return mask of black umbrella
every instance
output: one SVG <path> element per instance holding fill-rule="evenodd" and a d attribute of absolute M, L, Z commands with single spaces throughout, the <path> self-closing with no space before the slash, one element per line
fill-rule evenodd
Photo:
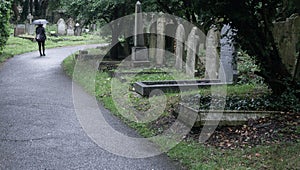
<path fill-rule="evenodd" d="M 34 20 L 32 23 L 36 25 L 46 24 L 49 23 L 46 19 L 37 19 L 39 20 Z"/>

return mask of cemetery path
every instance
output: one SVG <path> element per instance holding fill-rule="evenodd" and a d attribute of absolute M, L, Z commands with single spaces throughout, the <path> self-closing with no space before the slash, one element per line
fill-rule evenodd
<path fill-rule="evenodd" d="M 46 57 L 40 57 L 37 51 L 16 56 L 0 66 L 0 94 L 1 98 L 0 103 L 0 169 L 115 169 L 179 169 L 178 164 L 169 160 L 167 156 L 163 154 L 155 157 L 139 159 L 131 159 L 115 155 L 103 149 L 94 143 L 83 130 L 76 117 L 72 97 L 72 81 L 63 72 L 61 65 L 63 59 L 78 50 L 93 47 L 97 45 L 85 45 L 87 46 L 66 47 L 51 49 L 46 49 Z M 116 128 L 130 134 L 135 134 L 134 131 L 126 126 L 116 118 L 105 111 L 105 117 L 111 121 Z"/>

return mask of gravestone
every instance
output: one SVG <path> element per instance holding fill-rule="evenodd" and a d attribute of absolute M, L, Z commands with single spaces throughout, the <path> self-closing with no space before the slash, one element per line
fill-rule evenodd
<path fill-rule="evenodd" d="M 79 23 L 77 23 L 75 24 L 75 28 L 74 35 L 77 36 L 81 36 L 82 30 L 82 28 L 81 28 Z"/>
<path fill-rule="evenodd" d="M 34 35 L 35 33 L 35 25 L 27 23 L 26 24 L 25 28 L 26 26 L 26 33 L 30 35 Z"/>
<path fill-rule="evenodd" d="M 35 32 L 35 25 L 32 24 L 33 15 L 32 17 L 31 13 L 29 13 L 27 17 L 27 18 L 29 21 L 29 23 L 26 23 L 26 33 L 30 35 L 33 35 Z"/>
<path fill-rule="evenodd" d="M 26 28 L 25 24 L 17 24 L 14 29 L 14 36 L 18 36 L 26 33 L 26 29 L 25 26 Z"/>
<path fill-rule="evenodd" d="M 274 26 L 272 29 L 274 40 L 278 49 L 279 55 L 283 63 L 291 75 L 293 75 L 295 79 L 300 79 L 300 77 L 295 76 L 300 74 L 299 73 L 299 68 L 297 65 L 297 60 L 299 64 L 300 43 L 299 38 L 300 40 L 300 15 L 296 13 L 297 14 L 293 14 L 288 18 L 284 21 L 274 22 Z"/>
<path fill-rule="evenodd" d="M 70 36 L 74 36 L 75 23 L 73 19 L 71 18 L 70 18 L 66 21 L 67 29 L 67 35 Z"/>
<path fill-rule="evenodd" d="M 182 24 L 181 24 L 177 27 L 176 34 L 176 50 L 175 48 L 176 59 L 175 68 L 181 70 L 183 66 L 183 54 L 184 50 L 185 34 L 185 30 Z"/>
<path fill-rule="evenodd" d="M 58 33 L 57 31 L 58 35 L 66 35 L 66 31 L 67 27 L 65 22 L 63 18 L 60 18 L 57 23 L 57 27 Z"/>
<path fill-rule="evenodd" d="M 137 66 L 146 66 L 150 64 L 148 56 L 148 51 L 144 43 L 144 36 L 143 32 L 144 27 L 143 20 L 141 3 L 139 1 L 136 3 L 135 12 L 135 18 L 134 37 L 134 47 L 132 47 L 132 66 L 136 67 Z"/>
<path fill-rule="evenodd" d="M 153 23 L 150 27 L 150 32 L 149 47 L 149 56 L 151 59 L 155 59 L 156 55 L 156 49 L 157 37 L 156 33 L 157 31 L 156 27 L 156 23 Z"/>
<path fill-rule="evenodd" d="M 236 63 L 237 55 L 237 51 L 236 53 L 234 38 L 235 34 L 233 30 L 231 29 L 230 25 L 224 25 L 222 29 L 221 30 L 221 38 L 220 42 L 221 44 L 220 59 L 220 63 L 222 66 L 219 70 L 219 79 L 223 82 L 234 82 L 237 76 L 237 61 Z"/>
<path fill-rule="evenodd" d="M 220 46 L 220 33 L 217 28 L 214 27 L 210 29 L 207 34 L 206 46 L 206 50 L 205 71 L 205 78 L 208 79 L 216 79 L 218 78 L 219 64 L 219 52 L 218 50 Z"/>
<path fill-rule="evenodd" d="M 196 56 L 198 52 L 199 38 L 198 34 L 197 33 L 199 32 L 197 27 L 194 27 L 191 31 L 189 35 L 188 36 L 187 45 L 187 49 L 186 66 L 186 74 L 193 77 L 195 75 L 196 69 L 195 71 L 196 60 Z"/>
<path fill-rule="evenodd" d="M 160 17 L 162 18 L 158 18 L 157 23 L 157 42 L 156 59 L 156 63 L 158 66 L 162 66 L 164 64 L 165 50 L 165 33 L 166 25 L 166 21 L 165 17 Z"/>

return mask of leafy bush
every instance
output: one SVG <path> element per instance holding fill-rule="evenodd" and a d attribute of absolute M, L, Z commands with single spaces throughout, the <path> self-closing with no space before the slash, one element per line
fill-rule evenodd
<path fill-rule="evenodd" d="M 3 51 L 3 49 L 9 36 L 9 27 L 10 9 L 10 5 L 11 7 L 10 1 L 4 0 L 2 0 L 0 4 L 0 55 Z"/>
<path fill-rule="evenodd" d="M 239 75 L 238 80 L 238 84 L 261 84 L 263 81 L 263 79 L 255 74 L 255 72 L 259 71 L 259 69 L 257 65 L 255 63 L 254 59 L 246 53 L 244 52 L 238 52 L 238 73 Z"/>

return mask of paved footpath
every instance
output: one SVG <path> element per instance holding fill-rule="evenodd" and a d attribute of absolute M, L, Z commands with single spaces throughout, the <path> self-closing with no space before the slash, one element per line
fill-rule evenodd
<path fill-rule="evenodd" d="M 46 57 L 40 57 L 37 51 L 16 56 L 0 66 L 0 170 L 5 169 L 19 169 L 23 170 L 32 169 L 100 169 L 98 170 L 139 169 L 147 170 L 156 169 L 179 169 L 178 164 L 169 160 L 167 156 L 163 154 L 155 157 L 140 159 L 131 159 L 115 155 L 106 151 L 94 143 L 85 133 L 77 120 L 73 105 L 72 94 L 72 83 L 70 78 L 66 77 L 61 67 L 61 63 L 63 59 L 78 50 L 95 46 L 96 45 L 67 47 L 52 49 L 46 49 Z M 106 116 L 117 129 L 121 129 L 130 135 L 136 133 L 126 126 L 116 118 L 107 114 Z"/>

